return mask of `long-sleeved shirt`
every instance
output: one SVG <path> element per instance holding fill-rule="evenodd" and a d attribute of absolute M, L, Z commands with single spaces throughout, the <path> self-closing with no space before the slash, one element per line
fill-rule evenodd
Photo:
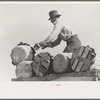
<path fill-rule="evenodd" d="M 54 45 L 58 45 L 61 41 L 61 40 L 66 41 L 73 35 L 75 34 L 71 29 L 67 27 L 63 24 L 58 21 L 54 26 L 53 30 L 49 36 L 43 41 L 41 43 L 44 45 L 46 45 L 52 42 L 53 42 Z"/>

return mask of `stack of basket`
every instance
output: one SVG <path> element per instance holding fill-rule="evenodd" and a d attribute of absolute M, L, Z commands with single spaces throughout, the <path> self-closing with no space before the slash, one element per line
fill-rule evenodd
<path fill-rule="evenodd" d="M 15 73 L 17 78 L 30 78 L 37 77 L 35 76 L 41 77 L 51 74 L 56 74 L 71 73 L 73 72 L 78 73 L 83 72 L 89 69 L 92 64 L 94 57 L 95 54 L 90 47 L 84 46 L 81 47 L 76 50 L 71 56 L 70 58 L 66 53 L 61 53 L 57 54 L 54 58 L 50 53 L 46 52 L 44 52 L 40 53 L 35 56 L 35 52 L 34 48 L 33 48 L 29 45 L 25 43 L 21 43 L 19 44 L 13 49 L 11 53 L 11 57 L 13 65 L 17 66 L 16 67 Z"/>
<path fill-rule="evenodd" d="M 21 42 L 22 43 L 20 43 L 12 50 L 11 55 L 10 55 L 12 60 L 12 64 L 16 66 L 16 70 L 15 73 L 17 78 L 26 78 L 33 77 L 35 74 L 32 68 L 32 64 L 34 57 L 35 53 L 34 49 L 31 48 L 30 45 L 26 44 Z"/>
<path fill-rule="evenodd" d="M 29 45 L 25 43 L 22 42 L 20 43 L 12 50 L 11 55 L 10 55 L 12 60 L 12 64 L 16 66 L 16 68 L 15 73 L 17 78 L 30 78 L 36 76 L 40 76 L 40 77 L 45 75 L 48 74 L 52 73 L 53 71 L 52 66 L 51 68 L 52 64 L 52 61 L 53 57 L 49 54 L 51 53 L 45 52 L 40 53 L 35 56 L 35 52 L 34 48 L 33 48 Z"/>
<path fill-rule="evenodd" d="M 35 50 L 29 45 L 25 43 L 19 43 L 12 51 L 10 57 L 11 55 L 12 63 L 12 64 L 16 66 L 16 68 L 15 73 L 17 78 L 28 78 L 36 76 L 42 77 L 42 76 L 54 73 L 64 73 L 70 71 L 70 59 L 66 56 L 63 54 L 58 54 L 54 57 L 49 53 L 48 52 L 44 52 L 40 53 L 35 56 Z"/>

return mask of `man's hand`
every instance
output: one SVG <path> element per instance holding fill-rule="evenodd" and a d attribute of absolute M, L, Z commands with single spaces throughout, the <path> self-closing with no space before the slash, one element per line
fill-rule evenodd
<path fill-rule="evenodd" d="M 47 45 L 45 45 L 41 48 L 43 49 L 47 48 Z"/>
<path fill-rule="evenodd" d="M 37 50 L 41 47 L 39 43 L 37 43 L 34 45 L 34 49 Z"/>
<path fill-rule="evenodd" d="M 34 49 L 37 50 L 41 47 L 43 49 L 47 48 L 48 47 L 52 47 L 52 43 L 51 42 L 47 44 L 43 44 L 41 41 L 40 43 L 36 43 L 34 46 Z"/>
<path fill-rule="evenodd" d="M 48 47 L 51 47 L 52 49 L 53 46 L 51 42 L 49 42 L 49 43 L 42 46 L 42 49 L 44 49 Z"/>

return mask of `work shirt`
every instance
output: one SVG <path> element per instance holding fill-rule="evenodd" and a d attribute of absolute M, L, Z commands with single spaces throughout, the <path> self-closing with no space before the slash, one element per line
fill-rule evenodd
<path fill-rule="evenodd" d="M 76 34 L 77 33 L 75 33 L 68 27 L 63 24 L 59 21 L 57 22 L 56 23 L 54 26 L 53 30 L 49 36 L 43 41 L 41 43 L 45 45 L 50 44 L 48 43 L 54 42 L 55 45 L 57 45 L 62 41 L 60 40 L 66 41 L 72 36 Z"/>

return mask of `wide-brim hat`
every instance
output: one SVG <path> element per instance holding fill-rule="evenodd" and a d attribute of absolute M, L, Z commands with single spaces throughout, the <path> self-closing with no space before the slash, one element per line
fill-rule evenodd
<path fill-rule="evenodd" d="M 49 12 L 49 17 L 51 17 L 47 20 L 51 20 L 53 18 L 61 16 L 61 14 L 59 14 L 57 10 L 53 10 Z"/>

